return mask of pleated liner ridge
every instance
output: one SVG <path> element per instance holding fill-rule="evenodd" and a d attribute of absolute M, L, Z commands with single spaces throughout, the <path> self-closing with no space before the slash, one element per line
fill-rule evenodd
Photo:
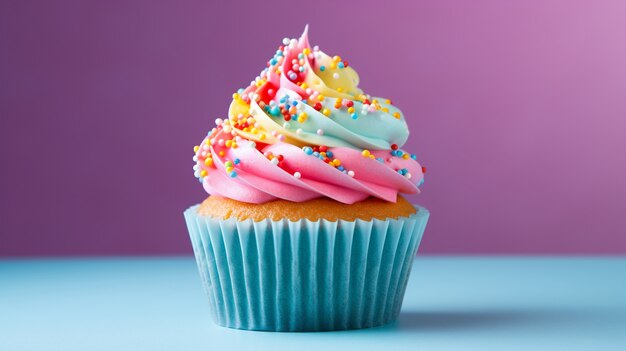
<path fill-rule="evenodd" d="M 278 331 L 316 331 L 354 329 L 384 325 L 396 319 L 399 313 L 415 253 L 423 234 L 429 215 L 427 210 L 416 205 L 416 214 L 395 220 L 317 221 L 303 220 L 292 222 L 286 219 L 279 221 L 266 220 L 257 222 L 251 220 L 239 221 L 233 219 L 223 220 L 197 215 L 197 204 L 184 212 L 202 281 L 209 298 L 212 317 L 216 324 L 236 329 Z"/>

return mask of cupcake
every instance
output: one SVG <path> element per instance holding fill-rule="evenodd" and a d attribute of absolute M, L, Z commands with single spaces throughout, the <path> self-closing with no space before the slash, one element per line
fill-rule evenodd
<path fill-rule="evenodd" d="M 410 135 L 402 112 L 387 99 L 370 96 L 358 87 L 359 77 L 353 68 L 339 56 L 330 56 L 309 44 L 306 28 L 300 39 L 285 39 L 249 87 L 234 92 L 227 119 L 215 119 L 215 126 L 194 150 L 194 173 L 209 196 L 205 201 L 188 209 L 184 213 L 201 278 L 209 299 L 211 315 L 217 325 L 238 329 L 275 331 L 314 331 L 350 329 L 380 326 L 395 320 L 399 313 L 412 263 L 430 214 L 422 207 L 410 204 L 401 194 L 417 194 L 423 181 L 425 169 L 417 162 L 416 156 L 401 149 Z"/>

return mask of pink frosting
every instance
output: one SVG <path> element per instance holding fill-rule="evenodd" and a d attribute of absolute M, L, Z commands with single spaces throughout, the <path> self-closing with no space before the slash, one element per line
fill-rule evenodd
<path fill-rule="evenodd" d="M 423 179 L 422 168 L 415 160 L 391 156 L 389 151 L 383 150 L 371 151 L 378 158 L 382 158 L 384 162 L 368 157 L 364 157 L 360 151 L 351 148 L 341 147 L 328 148 L 336 159 L 340 159 L 343 167 L 352 171 L 353 175 L 339 171 L 316 156 L 305 153 L 302 148 L 283 142 L 259 146 L 245 139 L 239 139 L 237 148 L 227 147 L 217 142 L 209 148 L 215 167 L 203 178 L 203 186 L 208 193 L 250 203 L 261 203 L 277 199 L 300 202 L 323 196 L 348 204 L 360 201 L 371 196 L 395 203 L 398 192 L 409 194 L 420 193 L 416 183 Z M 225 160 L 238 160 L 234 178 L 226 171 Z M 234 140 L 235 138 L 221 130 L 215 136 L 215 140 Z M 272 163 L 264 154 L 282 155 L 283 160 L 277 164 Z M 412 175 L 410 179 L 394 170 L 404 168 Z M 295 176 L 296 172 L 300 174 L 299 178 Z M 221 150 L 224 154 L 219 156 Z"/>

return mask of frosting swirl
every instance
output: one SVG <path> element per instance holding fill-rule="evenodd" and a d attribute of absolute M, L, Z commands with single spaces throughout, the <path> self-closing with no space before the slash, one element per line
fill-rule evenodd
<path fill-rule="evenodd" d="M 207 192 L 245 202 L 260 203 L 278 199 L 300 202 L 323 196 L 348 204 L 373 196 L 395 203 L 398 193 L 419 193 L 418 187 L 423 181 L 424 170 L 416 160 L 416 156 L 398 149 L 406 142 L 409 133 L 403 114 L 387 99 L 371 97 L 358 88 L 359 78 L 357 72 L 338 56 L 331 57 L 317 48 L 310 48 L 306 28 L 300 39 L 285 39 L 265 68 L 248 87 L 235 93 L 229 109 L 229 119 L 216 119 L 216 125 L 198 146 L 194 148 L 195 175 L 202 183 Z"/>

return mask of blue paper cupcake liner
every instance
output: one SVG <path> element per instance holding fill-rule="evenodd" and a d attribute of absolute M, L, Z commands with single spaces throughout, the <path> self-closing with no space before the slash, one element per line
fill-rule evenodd
<path fill-rule="evenodd" d="M 197 214 L 198 204 L 184 212 L 202 282 L 209 297 L 212 318 L 217 325 L 238 329 L 275 331 L 316 331 L 354 329 L 384 325 L 396 319 L 399 313 L 415 253 L 422 237 L 429 215 L 426 209 L 416 205 L 416 213 L 408 217 L 384 220 L 329 221 L 325 220 L 313 221 L 305 219 L 293 222 L 286 219 L 278 221 L 266 220 L 260 222 L 217 219 Z"/>

